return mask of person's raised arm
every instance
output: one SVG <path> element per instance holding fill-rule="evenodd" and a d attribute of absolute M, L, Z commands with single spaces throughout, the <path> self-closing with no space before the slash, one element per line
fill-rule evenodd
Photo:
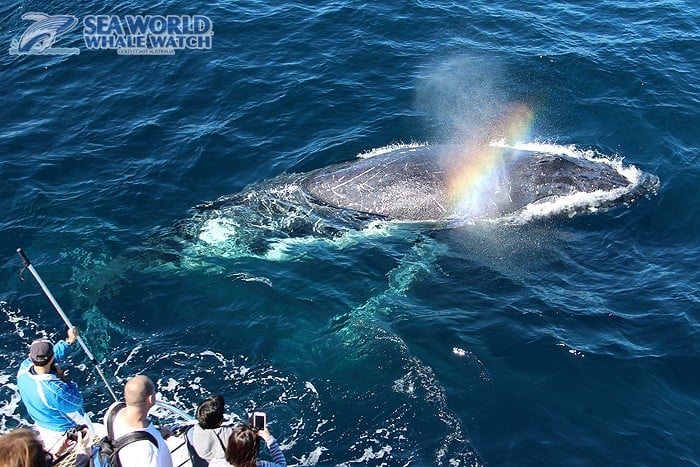
<path fill-rule="evenodd" d="M 286 460 L 276 439 L 274 438 L 266 427 L 258 431 L 259 436 L 261 436 L 265 442 L 267 446 L 273 461 L 275 464 L 281 467 L 286 467 Z"/>
<path fill-rule="evenodd" d="M 58 341 L 54 346 L 54 358 L 59 364 L 61 360 L 70 349 L 70 346 L 78 339 L 79 332 L 76 327 L 68 328 L 67 335 L 66 339 Z"/>

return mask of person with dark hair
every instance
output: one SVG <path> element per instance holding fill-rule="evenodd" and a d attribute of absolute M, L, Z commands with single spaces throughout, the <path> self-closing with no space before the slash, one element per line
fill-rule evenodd
<path fill-rule="evenodd" d="M 20 397 L 35 425 L 45 449 L 55 453 L 62 436 L 70 428 L 80 425 L 86 425 L 92 437 L 93 426 L 83 407 L 83 399 L 77 384 L 67 380 L 57 363 L 67 354 L 78 335 L 77 329 L 69 328 L 67 334 L 67 338 L 58 342 L 54 345 L 47 339 L 38 339 L 32 342 L 28 358 L 23 361 L 17 373 L 17 384 Z"/>
<path fill-rule="evenodd" d="M 239 425 L 233 431 L 229 439 L 224 458 L 213 459 L 209 464 L 210 467 L 286 467 L 286 461 L 278 443 L 268 430 L 267 428 L 257 430 L 248 425 Z M 272 462 L 264 460 L 256 460 L 259 449 L 261 438 L 264 439 L 268 449 L 272 458 Z"/>
<path fill-rule="evenodd" d="M 196 467 L 208 465 L 209 461 L 216 458 L 223 458 L 229 437 L 233 431 L 233 426 L 221 426 L 224 421 L 225 405 L 224 398 L 219 395 L 212 395 L 201 403 L 197 409 L 196 416 L 198 422 L 187 434 L 187 438 L 191 454 Z"/>
<path fill-rule="evenodd" d="M 225 402 L 223 397 L 219 395 L 212 395 L 201 403 L 198 408 L 196 413 L 196 417 L 200 426 L 206 429 L 212 429 L 218 426 L 223 422 L 225 409 Z"/>

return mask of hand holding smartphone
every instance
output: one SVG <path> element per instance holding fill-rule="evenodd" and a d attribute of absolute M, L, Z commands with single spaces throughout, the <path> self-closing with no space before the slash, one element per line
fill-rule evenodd
<path fill-rule="evenodd" d="M 262 430 L 266 428 L 266 413 L 264 412 L 254 412 L 253 415 L 253 426 L 255 429 Z"/>

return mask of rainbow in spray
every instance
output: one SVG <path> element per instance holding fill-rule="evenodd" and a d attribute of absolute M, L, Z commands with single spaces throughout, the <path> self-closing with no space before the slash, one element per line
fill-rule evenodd
<path fill-rule="evenodd" d="M 454 158 L 447 173 L 446 190 L 452 216 L 462 219 L 468 219 L 479 218 L 497 209 L 494 200 L 500 198 L 501 193 L 494 193 L 494 189 L 498 189 L 499 185 L 497 181 L 503 179 L 507 170 L 504 157 L 507 141 L 518 142 L 525 140 L 530 132 L 534 117 L 534 112 L 527 106 L 518 106 L 513 108 L 504 121 L 497 123 L 491 131 L 485 132 L 486 138 L 481 139 L 492 141 L 490 144 L 466 145 L 460 152 L 459 156 Z"/>

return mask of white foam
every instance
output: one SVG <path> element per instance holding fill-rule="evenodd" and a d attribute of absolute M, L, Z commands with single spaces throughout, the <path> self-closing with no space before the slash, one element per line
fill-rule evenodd
<path fill-rule="evenodd" d="M 305 387 L 306 387 L 311 390 L 314 394 L 318 396 L 318 392 L 312 383 L 308 381 L 305 382 Z"/>
<path fill-rule="evenodd" d="M 12 417 L 15 413 L 19 405 L 20 399 L 16 384 L 8 383 L 9 379 L 9 375 L 2 375 L 2 381 L 0 381 L 6 388 L 13 391 L 9 401 L 5 401 L 4 406 L 0 410 L 0 415 L 3 417 Z"/>
<path fill-rule="evenodd" d="M 206 350 L 200 353 L 201 356 L 211 356 L 215 358 L 223 365 L 227 362 L 226 358 L 220 353 L 211 351 L 212 350 Z"/>
<path fill-rule="evenodd" d="M 313 465 L 317 465 L 323 452 L 329 450 L 321 445 L 307 455 L 301 457 L 296 459 L 299 463 L 296 465 L 307 466 Z"/>
<path fill-rule="evenodd" d="M 565 155 L 574 159 L 584 159 L 592 162 L 605 164 L 613 169 L 628 180 L 630 184 L 634 184 L 638 183 L 643 172 L 633 165 L 627 165 L 623 164 L 624 158 L 618 155 L 608 156 L 602 154 L 592 149 L 582 149 L 573 144 L 569 145 L 558 145 L 553 143 L 539 142 L 519 142 L 511 145 L 506 143 L 504 139 L 490 142 L 491 146 L 511 149 L 546 153 L 558 155 Z"/>
<path fill-rule="evenodd" d="M 21 309 L 13 310 L 8 307 L 6 302 L 0 302 L 0 307 L 7 317 L 7 321 L 14 325 L 16 334 L 20 337 L 25 337 L 24 331 L 25 327 L 31 329 L 33 333 L 42 334 L 46 337 L 46 331 L 39 331 L 39 325 L 27 317 L 21 316 Z"/>
<path fill-rule="evenodd" d="M 233 280 L 238 280 L 246 282 L 259 282 L 263 283 L 269 287 L 273 289 L 273 285 L 269 278 L 256 276 L 251 276 L 245 273 L 234 273 L 227 276 L 235 279 Z"/>
<path fill-rule="evenodd" d="M 412 142 L 407 144 L 401 143 L 392 144 L 379 148 L 372 149 L 368 151 L 358 154 L 357 158 L 366 159 L 370 158 L 390 152 L 402 149 L 415 149 L 427 146 L 427 143 Z"/>
<path fill-rule="evenodd" d="M 365 463 L 370 460 L 375 459 L 381 459 L 390 454 L 393 448 L 389 445 L 385 445 L 377 450 L 376 452 L 370 447 L 365 448 L 363 454 L 360 458 L 348 461 L 350 463 Z"/>
<path fill-rule="evenodd" d="M 585 357 L 585 354 L 581 351 L 570 347 L 564 343 L 560 342 L 555 345 L 566 348 L 568 352 L 569 353 L 575 356 L 580 357 Z"/>
<path fill-rule="evenodd" d="M 178 386 L 178 382 L 173 378 L 169 378 L 166 385 L 164 386 L 161 385 L 161 390 L 166 391 L 174 391 Z"/>
<path fill-rule="evenodd" d="M 403 377 L 395 380 L 392 388 L 396 392 L 405 394 L 411 397 L 416 397 L 415 392 L 415 383 L 410 378 L 412 375 L 409 373 Z"/>
<path fill-rule="evenodd" d="M 628 192 L 628 188 L 618 188 L 618 189 L 607 191 L 599 190 L 592 192 L 580 192 L 565 196 L 561 196 L 529 204 L 518 213 L 508 219 L 526 222 L 536 219 L 550 216 L 561 213 L 570 213 L 573 215 L 576 211 L 586 210 L 590 212 L 596 212 L 602 204 L 608 201 L 612 201 L 623 196 Z"/>
<path fill-rule="evenodd" d="M 137 344 L 128 354 L 126 359 L 122 362 L 117 362 L 117 367 L 114 373 L 116 377 L 119 372 L 121 368 L 126 366 L 131 360 L 133 358 L 136 356 L 142 347 L 142 345 L 141 344 Z"/>
<path fill-rule="evenodd" d="M 200 240 L 210 245 L 215 245 L 223 243 L 232 237 L 236 235 L 237 227 L 236 223 L 231 218 L 221 217 L 210 219 L 203 223 L 199 236 Z"/>
<path fill-rule="evenodd" d="M 331 238 L 313 235 L 309 235 L 302 237 L 297 237 L 277 239 L 269 245 L 269 248 L 263 258 L 272 261 L 286 261 L 300 257 L 310 250 L 317 248 L 333 248 L 339 250 L 343 250 L 359 244 L 361 244 L 372 238 L 378 238 L 391 236 L 393 231 L 398 227 L 398 223 L 385 221 L 372 221 L 365 228 L 358 230 L 351 229 L 336 237 Z"/>

